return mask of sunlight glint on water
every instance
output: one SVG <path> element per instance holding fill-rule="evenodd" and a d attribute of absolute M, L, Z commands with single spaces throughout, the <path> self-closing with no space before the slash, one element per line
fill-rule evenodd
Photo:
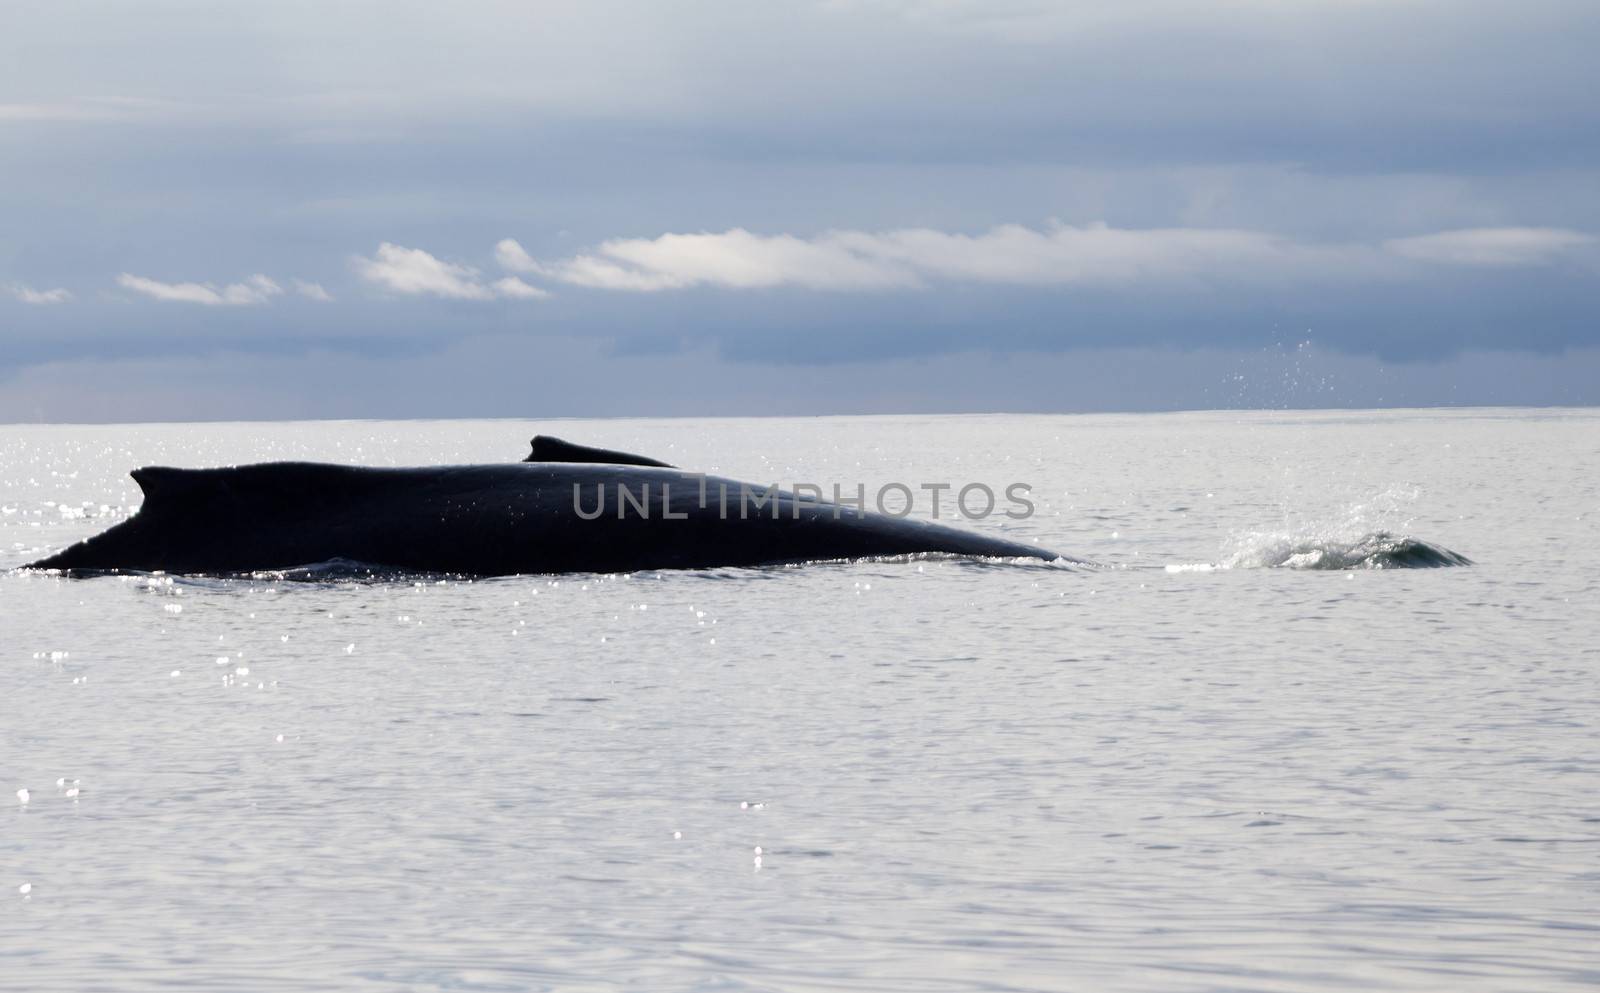
<path fill-rule="evenodd" d="M 140 502 L 129 468 L 298 458 L 386 465 L 518 460 L 536 429 L 756 481 L 1031 483 L 1039 513 L 1006 531 L 1106 565 L 1098 570 L 960 562 L 888 562 L 694 573 L 386 582 L 0 576 L 0 873 L 0 989 L 652 989 L 1537 990 L 1593 987 L 1600 844 L 1600 607 L 1593 558 L 1600 545 L 1600 417 L 1589 411 L 1429 412 L 568 422 L 420 422 L 8 428 L 0 438 L 0 566 L 10 567 L 125 518 Z M 1327 570 L 1336 557 L 1382 534 L 1428 542 L 1474 560 L 1467 568 Z"/>

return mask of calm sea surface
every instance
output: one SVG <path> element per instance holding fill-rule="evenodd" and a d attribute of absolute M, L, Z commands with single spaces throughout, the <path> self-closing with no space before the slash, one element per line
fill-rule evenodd
<path fill-rule="evenodd" d="M 1463 411 L 544 422 L 353 422 L 0 428 L 0 570 L 101 530 L 137 508 L 132 467 L 304 459 L 384 465 L 517 461 L 536 430 L 759 482 L 1031 484 L 1036 516 L 967 522 L 1101 563 L 1102 568 L 953 561 L 885 561 L 757 570 L 388 582 L 59 577 L 0 572 L 0 990 L 775 990 L 861 991 L 1560 990 L 1600 983 L 1600 411 Z M 1470 568 L 1327 570 L 1376 533 L 1419 537 L 1470 557 Z"/>

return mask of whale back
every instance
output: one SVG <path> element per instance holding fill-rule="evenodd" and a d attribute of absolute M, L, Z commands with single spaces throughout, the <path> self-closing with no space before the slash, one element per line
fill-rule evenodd
<path fill-rule="evenodd" d="M 284 462 L 206 469 L 140 468 L 133 475 L 147 496 L 138 513 L 97 535 L 31 564 L 32 568 L 86 571 L 126 569 L 224 575 L 343 561 L 404 571 L 492 576 L 522 573 L 605 572 L 774 564 L 920 553 L 1056 558 L 1038 547 L 928 522 L 855 512 L 774 489 L 747 515 L 744 491 L 766 487 L 666 468 L 615 464 L 524 463 L 396 468 Z"/>
<path fill-rule="evenodd" d="M 164 466 L 145 466 L 129 472 L 144 494 L 143 511 L 148 513 L 215 512 L 224 508 L 248 508 L 258 513 L 265 508 L 293 512 L 306 506 L 325 505 L 331 501 L 363 495 L 382 484 L 382 476 L 364 468 L 310 463 L 268 463 L 253 465 L 209 468 L 180 468 Z"/>

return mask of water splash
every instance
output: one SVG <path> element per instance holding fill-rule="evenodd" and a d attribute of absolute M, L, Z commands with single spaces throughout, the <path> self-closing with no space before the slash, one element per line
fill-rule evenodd
<path fill-rule="evenodd" d="M 1421 494 L 1413 487 L 1393 487 L 1353 505 L 1331 519 L 1309 519 L 1286 524 L 1275 531 L 1244 531 L 1231 537 L 1219 562 L 1166 566 L 1168 572 L 1277 568 L 1304 570 L 1343 570 L 1433 568 L 1472 565 L 1472 561 L 1460 553 L 1405 533 L 1411 524 L 1408 509 Z"/>
<path fill-rule="evenodd" d="M 1313 570 L 1428 568 L 1471 565 L 1471 560 L 1447 548 L 1413 537 L 1377 531 L 1349 539 L 1333 537 L 1297 537 L 1277 535 L 1262 535 L 1238 548 L 1219 564 L 1219 568 L 1283 568 Z"/>

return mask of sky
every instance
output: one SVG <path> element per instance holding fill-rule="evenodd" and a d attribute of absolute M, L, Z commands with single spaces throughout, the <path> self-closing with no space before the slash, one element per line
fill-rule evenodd
<path fill-rule="evenodd" d="M 1600 389 L 1600 7 L 1591 0 L 1120 0 L 794 0 L 790 2 L 183 2 L 8 4 L 0 9 L 0 422 L 338 417 L 693 415 L 1599 403 Z"/>

